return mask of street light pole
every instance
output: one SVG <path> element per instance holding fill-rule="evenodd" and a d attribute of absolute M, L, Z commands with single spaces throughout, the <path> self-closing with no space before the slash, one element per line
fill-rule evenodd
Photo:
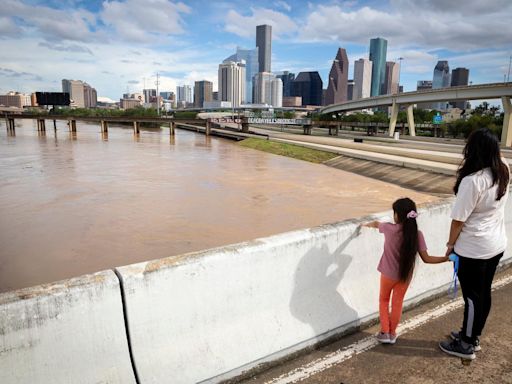
<path fill-rule="evenodd" d="M 400 82 L 401 72 L 402 60 L 404 60 L 403 56 L 398 58 L 399 64 L 399 70 L 398 85 L 397 94 L 401 93 L 400 92 Z"/>
<path fill-rule="evenodd" d="M 158 117 L 160 114 L 160 107 L 159 90 L 159 83 L 160 85 L 159 77 L 159 73 L 157 73 L 157 79 L 155 83 L 156 87 L 156 91 L 157 95 L 156 94 L 157 112 Z"/>

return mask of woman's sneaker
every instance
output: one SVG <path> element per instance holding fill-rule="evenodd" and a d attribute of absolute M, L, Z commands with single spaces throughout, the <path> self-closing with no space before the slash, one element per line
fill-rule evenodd
<path fill-rule="evenodd" d="M 475 353 L 481 351 L 481 349 L 479 337 L 476 337 L 475 343 L 473 345 Z M 454 340 L 460 340 L 460 332 L 452 331 L 450 334 L 451 339 Z"/>
<path fill-rule="evenodd" d="M 450 341 L 446 341 L 439 343 L 439 346 L 442 351 L 448 354 L 459 357 L 465 359 L 472 360 L 476 358 L 476 356 L 474 353 L 474 349 L 472 345 L 468 344 L 468 348 L 465 348 L 460 340 L 454 340 Z"/>
<path fill-rule="evenodd" d="M 377 341 L 382 344 L 390 344 L 390 337 L 388 333 L 379 332 L 376 336 Z"/>
<path fill-rule="evenodd" d="M 389 334 L 389 344 L 395 344 L 397 339 L 397 335 L 396 334 L 392 335 L 394 334 Z"/>

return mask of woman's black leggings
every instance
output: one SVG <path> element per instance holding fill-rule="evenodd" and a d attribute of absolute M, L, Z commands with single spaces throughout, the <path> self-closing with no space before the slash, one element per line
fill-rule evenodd
<path fill-rule="evenodd" d="M 474 259 L 460 256 L 458 276 L 465 304 L 463 325 L 461 331 L 461 339 L 468 343 L 474 344 L 477 337 L 481 335 L 491 308 L 491 286 L 499 260 L 503 256 L 503 252 L 498 255 L 489 259 Z"/>

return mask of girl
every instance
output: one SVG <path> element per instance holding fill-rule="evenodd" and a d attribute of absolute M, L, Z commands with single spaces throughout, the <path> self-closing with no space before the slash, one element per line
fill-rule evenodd
<path fill-rule="evenodd" d="M 396 224 L 374 221 L 363 225 L 367 227 L 378 228 L 380 232 L 384 234 L 385 240 L 383 253 L 377 269 L 381 272 L 380 285 L 379 308 L 381 331 L 376 337 L 379 343 L 394 344 L 397 338 L 396 331 L 402 312 L 403 299 L 407 290 L 412 277 L 415 263 L 417 252 L 425 263 L 441 263 L 448 260 L 448 256 L 442 257 L 429 256 L 422 232 L 418 230 L 416 219 L 417 215 L 416 205 L 409 197 L 396 200 L 393 204 L 394 218 Z M 389 313 L 389 303 L 392 294 L 392 300 L 391 313 Z"/>
<path fill-rule="evenodd" d="M 451 332 L 452 341 L 441 342 L 439 346 L 445 353 L 463 358 L 475 359 L 475 351 L 481 350 L 479 338 L 483 330 L 491 308 L 491 287 L 496 269 L 507 246 L 507 240 L 505 224 L 505 206 L 508 198 L 510 177 L 508 164 L 501 156 L 498 138 L 488 129 L 482 128 L 472 132 L 464 149 L 464 159 L 458 171 L 454 190 L 456 197 L 451 216 L 452 220 L 447 246 L 446 255 L 454 251 L 459 257 L 458 275 L 465 304 L 464 315 L 461 330 Z"/>

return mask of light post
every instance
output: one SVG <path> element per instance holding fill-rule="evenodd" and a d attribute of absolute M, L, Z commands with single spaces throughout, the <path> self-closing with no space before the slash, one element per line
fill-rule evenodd
<path fill-rule="evenodd" d="M 156 87 L 156 94 L 157 112 L 157 116 L 161 115 L 160 114 L 160 104 L 159 87 L 160 82 L 159 79 L 159 73 L 157 73 L 157 79 L 155 83 Z"/>
<path fill-rule="evenodd" d="M 399 70 L 398 85 L 397 94 L 401 93 L 400 92 L 400 82 L 401 72 L 402 60 L 404 60 L 403 56 L 398 58 L 399 64 Z"/>

